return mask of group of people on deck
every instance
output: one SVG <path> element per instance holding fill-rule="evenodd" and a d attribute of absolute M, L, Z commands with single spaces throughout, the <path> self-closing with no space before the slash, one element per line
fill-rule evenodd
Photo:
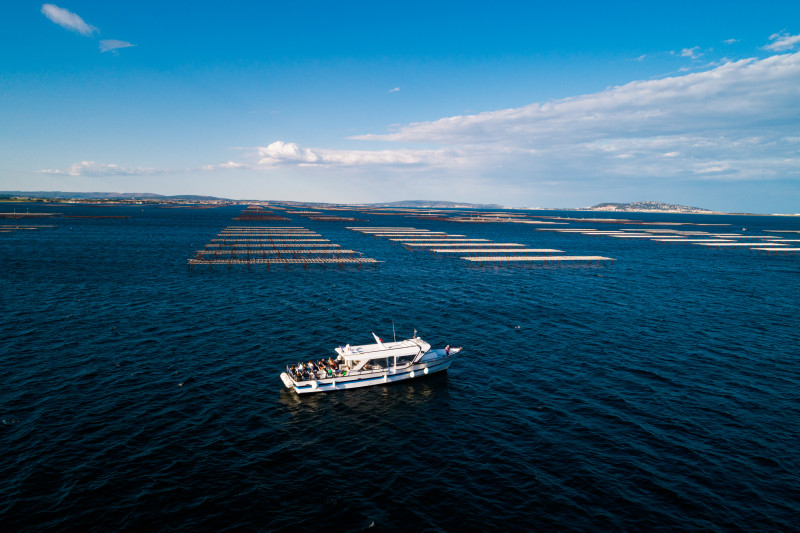
<path fill-rule="evenodd" d="M 347 376 L 347 369 L 341 368 L 338 363 L 331 358 L 326 361 L 322 359 L 315 363 L 310 360 L 306 363 L 300 362 L 295 366 L 293 366 L 289 369 L 291 377 L 296 381 L 303 381 L 343 376 Z"/>

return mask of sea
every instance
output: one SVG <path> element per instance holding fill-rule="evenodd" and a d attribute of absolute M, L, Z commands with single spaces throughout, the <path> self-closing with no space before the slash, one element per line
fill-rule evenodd
<path fill-rule="evenodd" d="M 288 213 L 289 222 L 234 222 L 244 206 L 171 210 L 152 205 L 112 206 L 16 204 L 16 212 L 59 212 L 56 219 L 2 220 L 0 225 L 34 224 L 54 227 L 0 233 L 0 529 L 4 532 L 77 531 L 415 531 L 800 531 L 800 255 L 541 231 L 531 224 L 471 223 L 355 213 L 362 222 L 319 222 Z M 331 356 L 337 346 L 411 337 L 414 330 L 434 347 L 459 346 L 464 350 L 448 372 L 391 385 L 300 396 L 285 388 L 278 376 L 288 363 Z M 381 262 L 378 266 L 193 267 L 186 262 L 229 225 L 300 226 Z M 406 226 L 615 259 L 608 264 L 476 266 L 349 230 L 347 226 Z M 634 219 L 651 223 L 725 224 L 677 228 L 762 235 L 767 230 L 800 230 L 800 217 L 629 213 L 616 215 L 549 211 L 528 214 Z M 564 226 L 619 229 L 621 224 L 586 222 Z"/>

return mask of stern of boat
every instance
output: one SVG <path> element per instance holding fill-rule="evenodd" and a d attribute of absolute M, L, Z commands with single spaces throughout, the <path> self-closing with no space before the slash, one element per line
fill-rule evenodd
<path fill-rule="evenodd" d="M 280 374 L 280 377 L 285 386 L 289 389 L 293 388 L 294 384 L 290 377 L 289 377 L 287 373 L 284 372 Z"/>

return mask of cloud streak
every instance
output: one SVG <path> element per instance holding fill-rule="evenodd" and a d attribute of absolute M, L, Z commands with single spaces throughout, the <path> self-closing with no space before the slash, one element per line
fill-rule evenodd
<path fill-rule="evenodd" d="M 66 9 L 57 6 L 53 4 L 42 4 L 41 11 L 48 19 L 58 25 L 86 36 L 91 36 L 100 30 L 88 24 L 79 16 Z"/>
<path fill-rule="evenodd" d="M 750 59 L 727 63 L 711 70 L 657 80 L 637 81 L 596 93 L 515 108 L 409 124 L 392 133 L 354 136 L 358 140 L 452 144 L 497 143 L 534 147 L 553 144 L 560 141 L 582 142 L 611 137 L 647 137 L 661 135 L 716 130 L 742 131 L 742 127 L 785 126 L 796 125 L 800 109 L 800 54 L 784 54 L 760 60 Z"/>
<path fill-rule="evenodd" d="M 126 176 L 149 175 L 161 174 L 166 171 L 159 169 L 142 167 L 128 168 L 115 164 L 97 163 L 93 161 L 81 161 L 64 170 L 56 169 L 46 169 L 38 171 L 41 173 L 55 175 L 95 177 Z"/>
<path fill-rule="evenodd" d="M 684 57 L 688 57 L 692 59 L 697 59 L 703 55 L 700 51 L 700 47 L 696 46 L 692 48 L 685 48 L 680 51 L 680 56 Z"/>
<path fill-rule="evenodd" d="M 136 46 L 129 42 L 118 40 L 109 39 L 99 40 L 99 46 L 101 53 L 112 51 L 123 48 L 131 47 Z"/>
<path fill-rule="evenodd" d="M 229 170 L 244 169 L 249 169 L 253 167 L 244 163 L 240 163 L 232 161 L 227 161 L 229 162 L 213 165 L 205 165 L 200 170 L 209 171 Z"/>
<path fill-rule="evenodd" d="M 800 34 L 796 35 L 790 35 L 787 33 L 777 33 L 770 36 L 770 40 L 773 42 L 763 47 L 762 49 L 780 52 L 792 49 L 796 45 L 800 42 Z"/>

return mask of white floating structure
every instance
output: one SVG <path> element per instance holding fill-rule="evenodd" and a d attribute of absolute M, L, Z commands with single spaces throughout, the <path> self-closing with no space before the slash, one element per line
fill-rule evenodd
<path fill-rule="evenodd" d="M 452 249 L 446 248 L 434 248 L 429 251 L 436 253 L 563 253 L 563 250 L 551 249 L 510 248 L 456 248 Z"/>
<path fill-rule="evenodd" d="M 462 257 L 463 260 L 475 263 L 509 262 L 556 263 L 566 263 L 585 262 L 589 263 L 594 262 L 598 264 L 601 262 L 612 261 L 615 259 L 601 256 L 493 256 L 489 257 L 479 256 L 474 257 Z"/>

